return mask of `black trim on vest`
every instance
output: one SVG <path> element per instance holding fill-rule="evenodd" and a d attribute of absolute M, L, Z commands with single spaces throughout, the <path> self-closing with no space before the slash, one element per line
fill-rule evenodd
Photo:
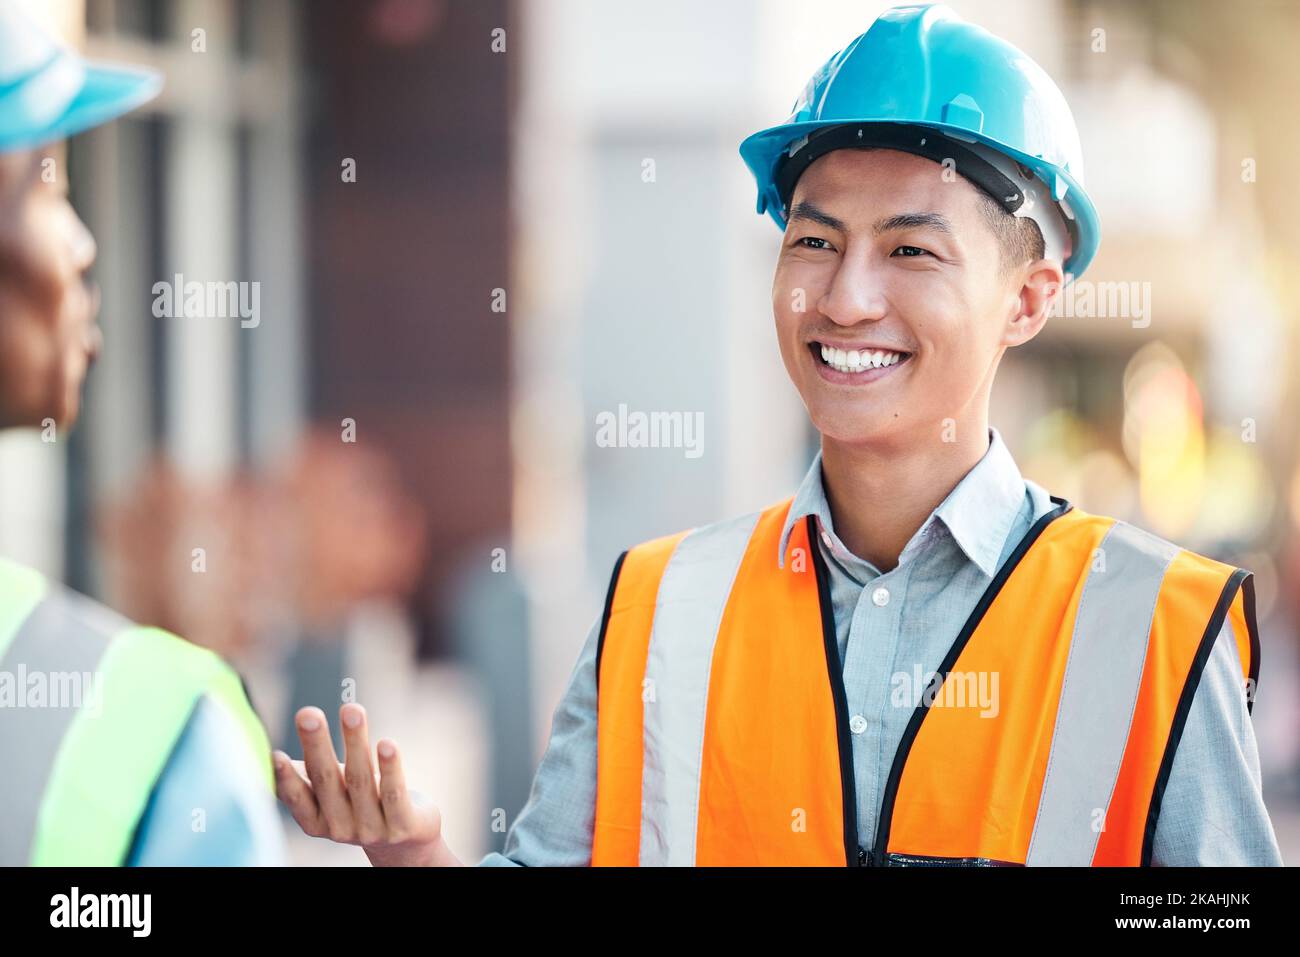
<path fill-rule="evenodd" d="M 1253 712 L 1253 703 L 1257 692 L 1260 666 L 1260 642 L 1257 627 L 1254 580 L 1253 573 L 1248 572 L 1242 582 L 1243 602 L 1250 647 L 1249 679 L 1247 703 L 1248 716 Z"/>
<path fill-rule="evenodd" d="M 1244 580 L 1249 580 L 1251 573 L 1238 567 L 1231 575 L 1224 586 L 1202 637 L 1188 674 L 1176 708 L 1170 732 L 1149 805 L 1141 856 L 1141 866 L 1150 866 L 1158 817 L 1175 756 L 1194 696 L 1204 669 L 1237 591 Z"/>
<path fill-rule="evenodd" d="M 823 639 L 836 718 L 837 736 L 843 807 L 843 839 L 847 866 L 861 866 L 863 862 L 858 842 L 856 791 L 846 692 L 843 683 L 843 665 L 840 659 L 830 591 L 829 573 L 818 545 L 815 515 L 806 516 L 807 536 L 816 574 Z"/>
<path fill-rule="evenodd" d="M 598 638 L 595 661 L 595 681 L 598 694 L 599 691 L 600 667 L 602 653 L 609 621 L 616 587 L 624 561 L 628 554 L 628 550 L 624 550 L 619 556 L 614 566 L 607 591 Z"/>
<path fill-rule="evenodd" d="M 1041 516 L 1030 528 L 998 571 L 982 595 L 938 669 L 940 687 L 944 676 L 950 672 L 989 608 L 1013 572 L 1035 542 L 1050 523 L 1072 509 L 1073 505 L 1061 497 L 1049 496 L 1057 507 Z M 929 708 L 923 695 L 922 703 L 917 706 L 902 737 L 894 758 L 884 791 L 873 858 L 888 867 L 893 856 L 887 853 L 893 811 L 904 766 L 912 745 Z"/>

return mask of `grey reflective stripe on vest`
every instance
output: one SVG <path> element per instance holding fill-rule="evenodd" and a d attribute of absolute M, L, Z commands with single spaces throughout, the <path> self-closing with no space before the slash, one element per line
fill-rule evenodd
<path fill-rule="evenodd" d="M 1090 866 L 1100 834 L 1096 827 L 1111 798 L 1117 780 L 1138 695 L 1156 603 L 1167 568 L 1180 548 L 1123 522 L 1116 522 L 1101 541 L 1105 571 L 1090 567 L 1077 610 L 1043 788 L 1026 861 L 1027 865 Z"/>
<path fill-rule="evenodd" d="M 64 735 L 79 712 L 79 707 L 50 700 L 40 707 L 25 706 L 26 683 L 20 677 L 38 675 L 53 692 L 59 675 L 94 675 L 115 633 L 130 625 L 128 621 L 74 592 L 56 588 L 48 594 L 20 625 L 0 663 L 0 670 L 19 698 L 12 707 L 0 707 L 0 778 L 5 782 L 0 794 L 0 866 L 19 866 L 28 864 L 42 801 Z M 89 688 L 98 694 L 102 685 L 96 680 Z"/>
<path fill-rule="evenodd" d="M 642 806 L 639 863 L 643 866 L 692 866 L 695 860 L 699 791 L 710 670 L 719 626 L 736 574 L 760 514 L 755 513 L 691 532 L 679 542 L 667 564 L 659 585 L 645 672 L 653 698 L 644 702 Z"/>

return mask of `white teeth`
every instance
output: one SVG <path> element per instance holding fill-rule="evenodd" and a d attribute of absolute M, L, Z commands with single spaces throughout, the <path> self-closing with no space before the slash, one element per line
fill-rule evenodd
<path fill-rule="evenodd" d="M 903 354 L 885 350 L 847 350 L 837 349 L 824 344 L 819 344 L 822 358 L 825 363 L 840 372 L 858 372 L 870 369 L 887 367 L 897 363 L 903 358 Z"/>

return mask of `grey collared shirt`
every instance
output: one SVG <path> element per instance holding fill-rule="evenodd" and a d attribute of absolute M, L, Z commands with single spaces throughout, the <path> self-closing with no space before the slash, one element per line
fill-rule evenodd
<path fill-rule="evenodd" d="M 990 427 L 990 448 L 907 542 L 895 568 L 885 573 L 851 553 L 836 536 L 823 485 L 819 452 L 794 497 L 783 532 L 781 554 L 795 521 L 814 514 L 830 576 L 832 605 L 849 714 L 857 809 L 859 847 L 873 846 L 885 783 L 913 708 L 891 704 L 892 675 L 935 672 L 997 570 L 1037 519 L 1054 507 L 1046 490 L 1023 478 L 997 430 Z M 1262 798 L 1258 750 L 1248 712 L 1239 656 L 1229 625 L 1224 622 L 1195 693 L 1166 788 L 1153 842 L 1152 863 L 1157 866 L 1282 865 L 1277 841 Z M 596 787 L 596 706 L 595 655 L 600 621 L 593 624 L 553 718 L 551 735 L 526 805 L 507 833 L 504 852 L 485 855 L 481 865 L 561 866 L 590 864 Z"/>

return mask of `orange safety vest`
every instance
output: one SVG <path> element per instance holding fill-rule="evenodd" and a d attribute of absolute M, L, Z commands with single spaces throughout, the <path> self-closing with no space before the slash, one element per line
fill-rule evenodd
<path fill-rule="evenodd" d="M 1055 508 L 1037 521 L 998 571 L 915 706 L 888 776 L 873 848 L 859 848 L 847 708 L 824 561 L 812 542 L 813 516 L 795 525 L 779 568 L 780 537 L 792 498 L 742 518 L 645 542 L 620 555 L 609 586 L 597 652 L 598 758 L 592 865 L 1148 865 L 1161 799 L 1198 679 L 1226 616 L 1232 624 L 1250 704 L 1258 674 L 1259 650 L 1251 573 L 1184 550 L 1125 522 L 1089 514 L 1054 496 Z M 981 683 L 996 690 L 996 708 L 975 692 Z"/>

